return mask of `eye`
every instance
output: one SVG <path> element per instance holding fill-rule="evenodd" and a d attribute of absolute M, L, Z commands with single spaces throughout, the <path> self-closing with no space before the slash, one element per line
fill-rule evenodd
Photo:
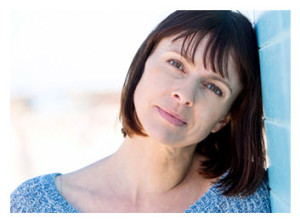
<path fill-rule="evenodd" d="M 184 71 L 183 66 L 183 64 L 179 61 L 172 59 L 168 60 L 168 62 L 174 67 L 182 71 Z"/>
<path fill-rule="evenodd" d="M 222 90 L 220 88 L 213 84 L 210 83 L 205 86 L 218 96 L 221 97 L 223 94 Z"/>

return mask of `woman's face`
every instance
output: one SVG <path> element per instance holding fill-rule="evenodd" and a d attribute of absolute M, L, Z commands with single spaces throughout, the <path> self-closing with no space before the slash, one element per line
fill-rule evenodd
<path fill-rule="evenodd" d="M 146 62 L 143 75 L 136 88 L 134 96 L 134 102 L 137 115 L 139 120 L 148 136 L 154 140 L 166 145 L 174 147 L 182 147 L 195 145 L 207 137 L 210 132 L 217 132 L 230 121 L 230 117 L 228 113 L 232 104 L 238 95 L 242 87 L 232 59 L 229 60 L 229 79 L 223 77 L 219 74 L 215 73 L 209 68 L 205 69 L 203 64 L 202 57 L 207 38 L 203 39 L 196 50 L 194 63 L 187 57 L 181 56 L 180 52 L 183 40 L 181 39 L 172 42 L 174 36 L 162 40 L 150 56 Z"/>

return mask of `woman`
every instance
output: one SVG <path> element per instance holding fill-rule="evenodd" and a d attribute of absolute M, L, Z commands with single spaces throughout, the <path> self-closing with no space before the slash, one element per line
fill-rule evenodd
<path fill-rule="evenodd" d="M 116 153 L 87 167 L 71 173 L 62 175 L 57 173 L 37 177 L 27 181 L 18 187 L 11 195 L 11 212 L 270 212 L 269 194 L 265 175 L 266 153 L 263 138 L 262 105 L 258 53 L 255 33 L 249 21 L 241 14 L 229 11 L 176 11 L 170 15 L 153 30 L 144 42 L 133 59 L 122 90 L 120 117 L 123 127 L 124 142 Z"/>

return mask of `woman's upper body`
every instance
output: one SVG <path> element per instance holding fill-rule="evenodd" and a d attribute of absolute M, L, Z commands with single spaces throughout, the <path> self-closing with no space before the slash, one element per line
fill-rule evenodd
<path fill-rule="evenodd" d="M 11 204 L 10 211 L 13 213 L 75 213 L 82 212 L 69 202 L 59 191 L 54 181 L 62 174 L 57 173 L 53 173 L 28 180 L 18 187 L 11 195 Z M 188 206 L 183 212 L 188 213 L 270 213 L 271 211 L 269 193 L 267 183 L 267 179 L 263 179 L 261 184 L 253 194 L 247 197 L 235 196 L 231 197 L 227 197 L 221 194 L 218 188 L 214 185 L 200 198 L 194 203 Z M 118 212 L 117 210 L 112 208 L 111 212 Z"/>
<path fill-rule="evenodd" d="M 218 179 L 208 179 L 198 174 L 198 169 L 199 161 L 204 159 L 198 154 L 193 154 L 191 163 L 184 174 L 180 175 L 167 169 L 169 165 L 173 169 L 172 162 L 165 161 L 165 170 L 163 172 L 158 152 L 154 161 L 152 157 L 155 153 L 149 153 L 149 150 L 123 147 L 127 144 L 130 145 L 128 137 L 118 151 L 114 154 L 93 164 L 74 172 L 62 175 L 57 173 L 37 177 L 27 181 L 18 187 L 11 195 L 11 212 L 116 212 L 219 212 L 270 212 L 270 202 L 267 181 L 265 178 L 254 194 L 247 197 L 239 196 L 229 197 L 222 195 L 222 190 L 218 188 L 218 184 L 213 182 Z M 157 178 L 166 178 L 165 182 Z M 162 173 L 158 176 L 154 171 Z M 165 156 L 163 159 L 171 159 Z M 151 165 L 152 161 L 156 162 Z M 139 141 L 143 141 L 142 137 Z"/>

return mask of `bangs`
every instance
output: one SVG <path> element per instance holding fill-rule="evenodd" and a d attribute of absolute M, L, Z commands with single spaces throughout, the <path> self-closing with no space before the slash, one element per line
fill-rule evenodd
<path fill-rule="evenodd" d="M 204 37 L 208 37 L 207 43 L 204 49 L 203 57 L 202 59 L 205 69 L 211 68 L 214 72 L 220 74 L 224 78 L 228 78 L 228 63 L 229 57 L 234 55 L 232 54 L 234 50 L 232 44 L 232 38 L 228 35 L 228 31 L 222 33 L 222 30 L 210 31 L 191 31 L 189 30 L 182 33 L 173 39 L 173 41 L 183 38 L 183 43 L 181 49 L 181 55 L 190 58 L 194 64 L 195 58 L 195 54 L 198 47 L 201 42 L 204 38 Z"/>

